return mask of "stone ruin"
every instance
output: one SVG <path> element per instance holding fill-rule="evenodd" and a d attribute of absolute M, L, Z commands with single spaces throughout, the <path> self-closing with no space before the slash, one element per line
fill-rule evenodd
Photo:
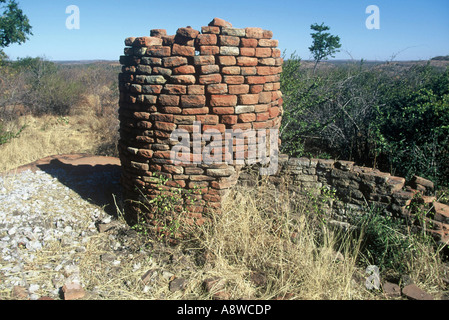
<path fill-rule="evenodd" d="M 356 166 L 353 162 L 316 159 L 294 158 L 278 154 L 279 143 L 277 131 L 280 127 L 283 112 L 280 79 L 283 61 L 277 40 L 272 40 L 273 32 L 256 27 L 234 28 L 229 22 L 216 18 L 199 31 L 189 27 L 178 29 L 175 35 L 168 35 L 165 29 L 152 29 L 149 36 L 126 38 L 124 55 L 119 58 L 123 70 L 119 76 L 120 98 L 119 104 L 120 132 L 119 151 L 122 168 L 121 181 L 128 204 L 126 211 L 133 222 L 143 213 L 157 232 L 166 232 L 168 224 L 178 221 L 178 237 L 183 235 L 182 226 L 201 225 L 209 219 L 211 213 L 220 213 L 222 201 L 228 190 L 238 183 L 252 184 L 258 178 L 245 172 L 247 166 L 257 166 L 260 170 L 265 169 L 274 188 L 296 192 L 334 188 L 339 200 L 330 205 L 329 212 L 337 222 L 345 223 L 348 211 L 362 210 L 365 205 L 380 207 L 388 214 L 407 216 L 411 204 L 417 193 L 424 195 L 420 200 L 426 203 L 435 201 L 429 195 L 434 187 L 430 181 L 417 177 L 406 188 L 405 179 L 368 168 Z M 448 240 L 449 207 L 435 202 L 432 232 L 444 241 Z M 164 196 L 173 199 L 170 204 L 161 202 Z M 160 211 L 162 206 L 168 206 L 170 210 Z"/>

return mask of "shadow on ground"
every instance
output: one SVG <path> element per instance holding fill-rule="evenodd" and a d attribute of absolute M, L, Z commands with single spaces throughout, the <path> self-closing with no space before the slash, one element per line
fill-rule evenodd
<path fill-rule="evenodd" d="M 34 171 L 39 170 L 46 172 L 54 177 L 63 184 L 80 195 L 85 200 L 104 209 L 106 213 L 117 218 L 118 213 L 115 203 L 120 204 L 122 193 L 120 182 L 121 168 L 119 159 L 110 157 L 96 156 L 81 154 L 71 154 L 69 155 L 59 155 L 47 157 L 27 165 L 17 168 L 11 172 L 16 173 L 26 170 L 30 170 Z"/>

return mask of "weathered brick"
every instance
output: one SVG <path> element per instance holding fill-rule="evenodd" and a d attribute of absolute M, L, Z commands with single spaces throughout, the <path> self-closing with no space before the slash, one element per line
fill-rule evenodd
<path fill-rule="evenodd" d="M 264 84 L 266 81 L 266 77 L 264 76 L 248 76 L 250 77 L 246 77 L 246 83 L 249 84 Z"/>
<path fill-rule="evenodd" d="M 200 67 L 200 70 L 202 74 L 208 74 L 219 73 L 220 69 L 218 65 L 204 65 Z"/>
<path fill-rule="evenodd" d="M 256 48 L 258 45 L 258 41 L 259 40 L 255 39 L 242 38 L 241 41 L 240 46 L 243 47 Z"/>
<path fill-rule="evenodd" d="M 246 28 L 246 37 L 248 38 L 252 38 L 259 39 L 263 37 L 263 29 L 255 27 L 249 27 L 251 28 Z"/>
<path fill-rule="evenodd" d="M 222 79 L 222 78 L 221 74 L 212 74 L 208 75 L 203 75 L 199 76 L 199 83 L 204 85 L 211 84 L 221 83 Z"/>
<path fill-rule="evenodd" d="M 240 84 L 242 85 L 229 85 L 229 93 L 232 94 L 237 94 L 235 95 L 242 94 L 247 94 L 249 91 L 249 87 L 251 86 L 244 84 Z"/>
<path fill-rule="evenodd" d="M 210 105 L 213 107 L 231 107 L 236 106 L 237 102 L 237 96 L 235 95 L 211 95 L 210 101 Z"/>
<path fill-rule="evenodd" d="M 225 75 L 223 78 L 223 82 L 227 83 L 228 84 L 243 84 L 245 80 L 246 79 L 242 76 L 235 76 Z"/>
<path fill-rule="evenodd" d="M 234 107 L 213 107 L 212 109 L 212 113 L 217 115 L 221 115 L 234 114 L 235 110 Z"/>
<path fill-rule="evenodd" d="M 271 48 L 256 48 L 256 52 L 255 56 L 261 58 L 272 57 L 273 52 Z"/>
<path fill-rule="evenodd" d="M 251 113 L 254 112 L 255 108 L 255 106 L 253 105 L 240 105 L 235 107 L 235 114 Z"/>
<path fill-rule="evenodd" d="M 205 56 L 207 55 L 202 55 L 200 56 L 195 56 L 194 59 L 194 64 L 197 65 L 210 65 L 215 64 L 215 56 L 211 55 Z"/>
<path fill-rule="evenodd" d="M 221 118 L 221 122 L 224 124 L 232 125 L 237 123 L 238 117 L 237 115 L 222 115 Z"/>
<path fill-rule="evenodd" d="M 168 94 L 180 94 L 178 95 L 186 94 L 187 92 L 187 86 L 183 85 L 167 84 L 164 87 L 164 92 Z"/>
<path fill-rule="evenodd" d="M 241 68 L 236 66 L 232 66 L 228 67 L 223 67 L 222 70 L 222 74 L 227 75 L 240 75 Z"/>
<path fill-rule="evenodd" d="M 229 85 L 220 83 L 218 84 L 211 84 L 207 86 L 207 92 L 210 94 L 224 94 L 228 92 L 228 86 Z"/>
<path fill-rule="evenodd" d="M 168 68 L 171 68 L 183 65 L 186 65 L 188 62 L 187 58 L 183 57 L 167 57 L 163 58 L 163 65 Z"/>
<path fill-rule="evenodd" d="M 180 97 L 176 95 L 159 95 L 158 101 L 160 105 L 167 106 L 177 106 L 179 103 Z"/>
<path fill-rule="evenodd" d="M 195 116 L 193 115 L 175 115 L 174 118 L 174 123 L 177 124 L 193 124 L 193 123 L 195 120 Z"/>
<path fill-rule="evenodd" d="M 194 39 L 195 38 L 199 35 L 199 31 L 196 30 L 192 28 L 186 27 L 188 28 L 179 28 L 175 34 L 183 37 L 190 38 Z"/>
<path fill-rule="evenodd" d="M 245 94 L 243 95 L 239 95 L 238 99 L 238 103 L 241 105 L 254 105 L 258 103 L 259 101 L 259 94 Z"/>
<path fill-rule="evenodd" d="M 198 95 L 205 94 L 205 86 L 203 85 L 190 85 L 186 88 L 188 89 L 188 94 L 191 95 Z"/>
<path fill-rule="evenodd" d="M 185 74 L 195 74 L 196 71 L 194 66 L 190 65 L 182 65 L 184 66 L 180 66 L 173 69 L 173 73 L 174 75 Z"/>
<path fill-rule="evenodd" d="M 183 95 L 181 98 L 181 106 L 185 108 L 201 108 L 205 107 L 206 99 L 207 98 L 203 95 Z"/>
<path fill-rule="evenodd" d="M 232 66 L 236 64 L 236 58 L 233 56 L 219 56 L 218 59 L 219 64 L 223 66 Z"/>
<path fill-rule="evenodd" d="M 188 85 L 195 84 L 196 80 L 195 76 L 193 75 L 176 75 L 170 77 L 170 81 L 175 84 L 186 84 Z"/>
<path fill-rule="evenodd" d="M 209 113 L 209 109 L 208 107 L 205 107 L 201 108 L 186 108 L 182 109 L 182 114 L 189 115 L 196 115 L 207 114 Z"/>
<path fill-rule="evenodd" d="M 238 47 L 228 46 L 221 46 L 220 49 L 220 55 L 225 56 L 237 56 L 240 54 L 240 50 Z M 271 55 L 271 52 L 270 53 Z"/>
<path fill-rule="evenodd" d="M 153 29 L 151 30 L 150 31 L 150 36 L 155 37 L 159 37 L 166 36 L 167 34 L 167 33 L 166 29 Z"/>
<path fill-rule="evenodd" d="M 220 34 L 220 28 L 217 26 L 203 26 L 202 29 L 202 33 L 205 34 Z"/>
<path fill-rule="evenodd" d="M 220 18 L 214 18 L 209 24 L 209 26 L 214 26 L 221 27 L 232 28 L 232 24 L 231 23 L 224 20 Z"/>
<path fill-rule="evenodd" d="M 238 117 L 239 121 L 244 122 L 252 122 L 256 120 L 256 114 L 252 113 L 246 113 L 244 114 L 240 114 Z"/>
<path fill-rule="evenodd" d="M 241 48 L 240 49 L 240 54 L 241 56 L 245 56 L 254 57 L 255 56 L 255 52 L 256 52 L 255 48 L 249 48 L 243 47 Z"/>
<path fill-rule="evenodd" d="M 171 47 L 167 46 L 156 46 L 152 47 L 149 47 L 147 50 L 146 54 L 150 56 L 159 57 L 169 57 L 171 54 Z"/>
<path fill-rule="evenodd" d="M 132 44 L 134 46 L 143 47 L 158 46 L 162 46 L 162 39 L 161 39 L 157 37 L 137 37 Z"/>
<path fill-rule="evenodd" d="M 174 44 L 172 48 L 172 53 L 173 55 L 186 56 L 194 56 L 195 54 L 195 48 L 193 47 L 187 46 L 183 46 L 178 44 Z"/>
<path fill-rule="evenodd" d="M 212 46 L 217 44 L 217 35 L 213 34 L 199 34 L 197 38 L 197 45 L 199 45 L 204 46 L 204 45 L 208 46 Z"/>
<path fill-rule="evenodd" d="M 217 46 L 208 46 L 202 45 L 204 46 L 200 46 L 200 54 L 203 55 L 218 55 L 220 50 L 221 49 Z"/>
<path fill-rule="evenodd" d="M 279 41 L 278 40 L 264 39 L 260 39 L 258 43 L 259 46 L 262 47 L 278 47 L 279 43 Z"/>
<path fill-rule="evenodd" d="M 246 67 L 251 66 L 257 66 L 258 64 L 258 59 L 254 57 L 238 57 L 237 60 L 237 65 L 240 66 Z"/>
<path fill-rule="evenodd" d="M 222 35 L 220 36 L 219 37 L 219 44 L 222 46 L 239 46 L 240 42 L 240 38 L 235 36 L 232 36 Z"/>
<path fill-rule="evenodd" d="M 217 115 L 196 115 L 196 121 L 197 121 L 201 122 L 204 126 L 204 124 L 210 125 L 214 125 L 219 123 L 219 116 Z"/>
<path fill-rule="evenodd" d="M 244 76 L 252 76 L 257 74 L 257 70 L 256 67 L 252 66 L 253 67 L 241 67 L 241 74 Z"/>

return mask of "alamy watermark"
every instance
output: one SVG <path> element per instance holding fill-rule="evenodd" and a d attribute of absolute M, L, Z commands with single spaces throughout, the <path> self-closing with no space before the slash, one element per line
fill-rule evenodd
<path fill-rule="evenodd" d="M 366 278 L 365 285 L 368 290 L 373 290 L 373 289 L 377 290 L 380 289 L 380 272 L 378 267 L 374 265 L 371 265 L 366 268 L 366 273 L 370 275 Z"/>
<path fill-rule="evenodd" d="M 184 129 L 177 129 L 172 132 L 170 138 L 174 142 L 178 143 L 171 148 L 170 157 L 174 164 L 222 164 L 249 165 L 257 163 L 269 166 L 260 168 L 260 175 L 275 175 L 278 169 L 279 129 L 262 129 L 256 130 L 226 129 L 224 133 L 216 129 L 201 130 L 201 122 L 194 122 L 191 133 Z"/>
<path fill-rule="evenodd" d="M 71 30 L 76 29 L 76 30 L 80 29 L 80 10 L 78 6 L 74 5 L 68 5 L 66 9 L 66 14 L 71 14 L 67 17 L 65 25 L 67 29 Z"/>
<path fill-rule="evenodd" d="M 378 29 L 376 30 L 380 29 L 380 10 L 378 6 L 374 5 L 369 5 L 366 9 L 366 14 L 370 14 L 367 18 L 365 22 L 366 28 L 369 30 Z"/>

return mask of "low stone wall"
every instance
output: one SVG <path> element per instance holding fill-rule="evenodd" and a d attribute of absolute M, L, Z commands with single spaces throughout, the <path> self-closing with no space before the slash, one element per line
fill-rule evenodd
<path fill-rule="evenodd" d="M 434 196 L 434 184 L 430 181 L 417 176 L 407 183 L 404 178 L 391 175 L 372 168 L 357 166 L 354 162 L 346 161 L 289 157 L 285 155 L 280 155 L 278 173 L 266 179 L 283 192 L 291 192 L 305 195 L 318 195 L 329 190 L 335 191 L 336 200 L 328 205 L 328 213 L 332 220 L 337 223 L 345 224 L 351 214 L 364 214 L 367 208 L 376 208 L 386 215 L 413 219 L 413 207 L 419 206 L 428 211 L 424 218 L 430 228 L 429 232 L 433 233 L 438 239 L 444 242 L 449 242 L 449 206 L 437 202 Z M 243 185 L 253 185 L 259 178 L 252 173 L 241 172 L 238 184 Z M 257 170 L 251 171 L 257 174 Z"/>

